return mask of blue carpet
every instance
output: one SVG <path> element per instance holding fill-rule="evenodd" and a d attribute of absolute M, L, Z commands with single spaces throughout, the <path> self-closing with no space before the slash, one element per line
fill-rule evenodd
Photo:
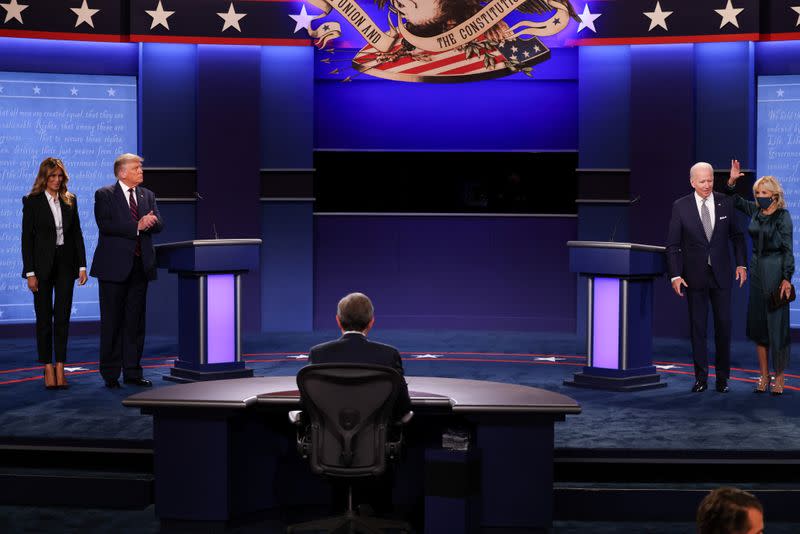
<path fill-rule="evenodd" d="M 665 367 L 659 371 L 668 387 L 635 393 L 619 393 L 566 387 L 562 382 L 580 370 L 585 360 L 578 352 L 574 335 L 520 332 L 455 331 L 401 331 L 377 329 L 370 338 L 397 346 L 403 353 L 407 375 L 465 378 L 522 384 L 562 393 L 579 400 L 584 412 L 556 425 L 555 439 L 557 448 L 661 449 L 699 451 L 794 451 L 799 450 L 800 414 L 797 367 L 788 369 L 787 392 L 781 397 L 752 394 L 756 354 L 751 343 L 733 344 L 731 393 L 719 394 L 712 389 L 702 394 L 689 393 L 693 380 L 688 341 L 661 338 L 654 342 L 654 360 Z M 139 390 L 135 387 L 107 390 L 97 372 L 97 339 L 93 337 L 73 337 L 70 341 L 69 380 L 72 387 L 66 391 L 44 391 L 32 339 L 0 340 L 0 439 L 68 438 L 97 440 L 122 439 L 146 443 L 152 436 L 151 418 L 121 405 L 121 400 Z M 312 345 L 336 337 L 334 332 L 264 334 L 244 339 L 246 360 L 257 376 L 292 375 L 305 363 L 301 357 Z M 158 387 L 167 387 L 172 384 L 162 380 L 177 352 L 176 339 L 148 337 L 144 373 Z"/>

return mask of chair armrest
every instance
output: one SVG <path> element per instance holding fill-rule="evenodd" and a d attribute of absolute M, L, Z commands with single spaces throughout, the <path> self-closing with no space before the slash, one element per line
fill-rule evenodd
<path fill-rule="evenodd" d="M 293 424 L 297 426 L 301 426 L 304 422 L 304 416 L 303 411 L 299 410 L 294 410 L 288 412 L 289 421 Z"/>
<path fill-rule="evenodd" d="M 397 422 L 399 424 L 404 425 L 409 423 L 413 417 L 414 416 L 414 412 L 413 411 L 409 411 L 400 418 Z"/>

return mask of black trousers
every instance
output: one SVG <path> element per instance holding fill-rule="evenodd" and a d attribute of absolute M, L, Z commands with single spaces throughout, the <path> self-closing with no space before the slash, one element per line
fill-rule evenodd
<path fill-rule="evenodd" d="M 708 378 L 708 366 L 707 327 L 709 303 L 712 308 L 715 339 L 716 363 L 716 382 L 727 382 L 730 372 L 731 314 L 730 306 L 731 298 L 731 288 L 720 288 L 709 266 L 707 273 L 707 288 L 693 289 L 691 286 L 685 289 L 688 302 L 692 350 L 696 380 L 706 382 Z"/>
<path fill-rule="evenodd" d="M 101 320 L 100 351 L 100 372 L 105 381 L 118 380 L 121 369 L 124 379 L 134 379 L 142 377 L 141 359 L 144 345 L 146 296 L 148 284 L 140 257 L 136 257 L 127 279 L 121 282 L 99 281 L 99 293 Z"/>
<path fill-rule="evenodd" d="M 38 277 L 38 291 L 34 293 L 34 306 L 36 317 L 36 328 L 38 361 L 43 364 L 52 363 L 55 349 L 55 362 L 65 362 L 66 358 L 68 335 L 75 279 L 76 274 L 66 263 L 62 245 L 56 248 L 52 271 L 47 279 Z"/>

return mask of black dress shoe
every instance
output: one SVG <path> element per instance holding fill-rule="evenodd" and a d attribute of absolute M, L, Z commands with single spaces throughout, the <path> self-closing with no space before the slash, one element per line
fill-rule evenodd
<path fill-rule="evenodd" d="M 720 393 L 725 393 L 729 392 L 729 388 L 727 384 L 727 382 L 717 382 L 715 386 L 716 391 Z"/>
<path fill-rule="evenodd" d="M 694 385 L 691 390 L 693 392 L 704 392 L 707 388 L 707 382 L 701 381 L 696 381 Z"/>
<path fill-rule="evenodd" d="M 143 387 L 152 387 L 152 381 L 139 377 L 141 378 L 127 378 L 122 381 L 126 384 L 131 384 Z"/>
<path fill-rule="evenodd" d="M 120 388 L 121 386 L 118 380 L 117 379 L 114 379 L 110 380 L 106 380 L 105 383 L 105 387 L 109 388 L 110 389 Z"/>

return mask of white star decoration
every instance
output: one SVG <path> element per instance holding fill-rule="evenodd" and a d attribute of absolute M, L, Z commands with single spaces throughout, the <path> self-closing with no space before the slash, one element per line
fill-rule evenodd
<path fill-rule="evenodd" d="M 798 19 L 795 25 L 796 26 L 800 26 L 800 6 L 794 6 L 790 8 L 798 14 Z"/>
<path fill-rule="evenodd" d="M 416 359 L 436 359 L 441 357 L 441 355 L 425 354 L 421 354 L 423 355 L 417 355 L 413 357 Z"/>
<path fill-rule="evenodd" d="M 655 365 L 655 366 L 657 369 L 666 370 L 677 368 L 677 366 L 673 365 Z"/>
<path fill-rule="evenodd" d="M 4 90 L 4 86 L 0 85 L 0 94 L 2 94 Z"/>
<path fill-rule="evenodd" d="M 75 28 L 84 23 L 88 24 L 90 27 L 94 28 L 92 17 L 101 10 L 97 9 L 92 9 L 88 7 L 87 0 L 83 0 L 83 2 L 80 8 L 71 8 L 72 11 L 77 15 L 77 19 L 75 24 Z"/>
<path fill-rule="evenodd" d="M 732 4 L 732 0 L 727 0 L 727 3 L 725 9 L 716 9 L 715 12 L 719 14 L 722 18 L 720 25 L 720 29 L 726 25 L 730 23 L 737 28 L 739 28 L 737 17 L 745 8 L 734 8 Z"/>
<path fill-rule="evenodd" d="M 70 373 L 78 371 L 86 371 L 90 370 L 88 368 L 80 367 L 64 367 L 65 371 Z"/>
<path fill-rule="evenodd" d="M 593 22 L 603 14 L 592 14 L 589 9 L 588 2 L 584 7 L 583 13 L 578 14 L 578 16 L 581 20 L 577 32 L 579 32 L 586 27 L 596 34 L 596 30 Z"/>
<path fill-rule="evenodd" d="M 224 21 L 223 27 L 221 31 L 223 32 L 231 27 L 235 28 L 237 31 L 241 32 L 239 21 L 247 15 L 246 13 L 236 13 L 232 2 L 230 2 L 228 13 L 217 13 Z"/>
<path fill-rule="evenodd" d="M 168 18 L 176 11 L 164 11 L 161 0 L 159 0 L 158 4 L 155 10 L 144 10 L 148 15 L 152 17 L 152 21 L 150 29 L 154 29 L 156 26 L 161 25 L 168 30 L 170 29 L 169 27 Z"/>
<path fill-rule="evenodd" d="M 110 88 L 106 91 L 109 97 L 110 95 L 111 97 L 116 96 L 116 92 L 113 88 Z"/>
<path fill-rule="evenodd" d="M 38 94 L 37 95 L 41 93 L 41 88 L 37 85 L 38 86 L 34 86 L 33 89 L 34 94 Z"/>
<path fill-rule="evenodd" d="M 784 96 L 784 90 L 781 88 L 780 87 L 777 91 L 777 95 L 780 99 L 781 98 Z"/>
<path fill-rule="evenodd" d="M 78 311 L 77 307 L 73 306 L 71 309 L 71 315 L 75 315 Z"/>
<path fill-rule="evenodd" d="M 302 5 L 300 14 L 296 15 L 289 15 L 296 23 L 293 33 L 297 32 L 301 29 L 309 30 L 311 21 L 315 18 L 312 16 L 308 15 L 305 5 Z"/>
<path fill-rule="evenodd" d="M 655 10 L 651 12 L 643 12 L 643 14 L 649 18 L 651 22 L 648 31 L 652 31 L 657 25 L 668 31 L 666 20 L 673 12 L 671 11 L 662 11 L 660 4 L 660 0 L 656 2 Z"/>
<path fill-rule="evenodd" d="M 291 355 L 287 356 L 287 358 L 294 359 L 299 359 L 297 360 L 304 359 L 308 359 L 308 355 L 304 354 L 299 354 L 301 355 Z"/>
<path fill-rule="evenodd" d="M 537 361 L 546 361 L 554 363 L 558 361 L 563 361 L 566 359 L 564 358 L 559 358 L 552 356 L 554 357 L 538 357 L 534 359 Z"/>
<path fill-rule="evenodd" d="M 21 13 L 30 6 L 28 5 L 22 5 L 18 4 L 17 0 L 12 0 L 8 3 L 0 4 L 0 7 L 2 7 L 6 10 L 6 14 L 4 22 L 5 23 L 9 22 L 11 19 L 15 19 L 21 23 L 22 25 L 23 21 Z"/>
<path fill-rule="evenodd" d="M 79 91 L 77 88 L 73 87 L 70 90 L 71 95 L 73 96 L 77 96 Z"/>

